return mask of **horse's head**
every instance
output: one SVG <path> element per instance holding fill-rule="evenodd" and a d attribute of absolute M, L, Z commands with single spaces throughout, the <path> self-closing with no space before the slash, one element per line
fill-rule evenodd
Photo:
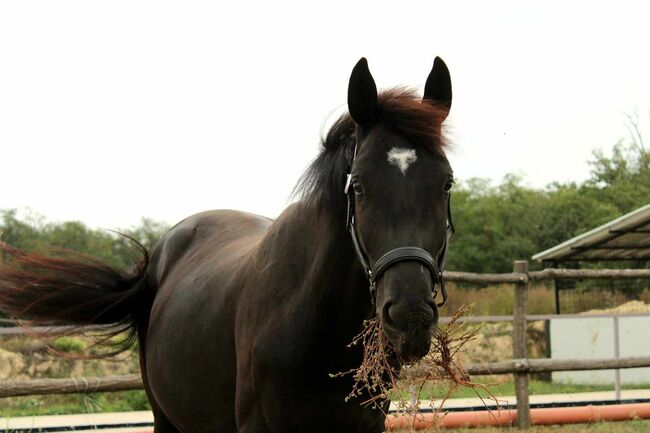
<path fill-rule="evenodd" d="M 450 110 L 452 93 L 449 72 L 442 59 L 436 58 L 425 87 L 424 99 L 416 99 L 411 91 L 393 90 L 379 95 L 365 59 L 359 61 L 352 72 L 348 92 L 348 106 L 351 117 L 357 125 L 355 154 L 351 159 L 350 173 L 346 190 L 349 202 L 348 223 L 358 256 L 369 278 L 372 296 L 376 298 L 375 307 L 388 340 L 405 361 L 420 359 L 428 352 L 438 319 L 438 306 L 445 296 L 442 270 L 451 224 L 448 205 L 453 178 L 451 168 L 443 152 L 441 125 Z"/>

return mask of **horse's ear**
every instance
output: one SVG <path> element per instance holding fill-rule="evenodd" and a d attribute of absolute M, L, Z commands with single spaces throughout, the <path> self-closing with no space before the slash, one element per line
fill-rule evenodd
<path fill-rule="evenodd" d="M 426 81 L 423 100 L 430 100 L 447 109 L 446 110 L 445 118 L 451 108 L 452 98 L 452 90 L 450 74 L 446 65 L 440 57 L 436 57 L 431 71 Z"/>
<path fill-rule="evenodd" d="M 368 126 L 376 120 L 378 110 L 377 93 L 377 88 L 373 78 L 369 70 L 366 58 L 361 58 L 354 67 L 350 77 L 348 91 L 348 108 L 351 116 L 355 122 L 361 126 Z"/>

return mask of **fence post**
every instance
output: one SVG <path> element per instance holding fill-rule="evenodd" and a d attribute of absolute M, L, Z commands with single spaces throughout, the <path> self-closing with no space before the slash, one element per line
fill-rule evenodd
<path fill-rule="evenodd" d="M 517 283 L 515 289 L 513 319 L 513 359 L 523 359 L 527 358 L 526 324 L 528 278 L 523 282 Z M 530 411 L 528 388 L 528 372 L 519 372 L 514 375 L 517 404 L 517 424 L 520 429 L 527 429 L 531 426 Z M 515 273 L 528 273 L 528 261 L 519 260 L 514 262 L 513 269 Z"/>
<path fill-rule="evenodd" d="M 619 317 L 615 315 L 613 318 L 614 347 L 614 356 L 616 359 L 620 358 L 620 330 Z M 620 402 L 621 399 L 621 373 L 620 369 L 615 369 L 615 399 Z"/>

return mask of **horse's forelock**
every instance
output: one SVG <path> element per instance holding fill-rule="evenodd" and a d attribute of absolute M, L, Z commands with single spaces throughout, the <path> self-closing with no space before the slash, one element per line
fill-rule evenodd
<path fill-rule="evenodd" d="M 306 170 L 294 189 L 292 196 L 298 198 L 302 204 L 309 206 L 325 206 L 334 211 L 339 211 L 345 207 L 346 199 L 343 191 L 346 173 L 349 168 L 354 147 L 355 123 L 347 112 L 335 121 L 321 142 L 321 152 Z M 446 143 L 443 138 L 441 124 L 447 113 L 446 109 L 434 103 L 423 101 L 414 89 L 398 87 L 380 92 L 378 96 L 379 121 L 389 125 L 397 134 L 401 135 L 416 145 L 424 147 L 443 156 Z"/>
<path fill-rule="evenodd" d="M 384 122 L 391 126 L 398 134 L 403 136 L 416 145 L 424 147 L 443 156 L 446 143 L 442 134 L 441 125 L 447 114 L 447 109 L 435 103 L 428 101 L 423 101 L 414 89 L 399 87 L 380 92 L 378 101 L 380 117 L 379 121 Z"/>

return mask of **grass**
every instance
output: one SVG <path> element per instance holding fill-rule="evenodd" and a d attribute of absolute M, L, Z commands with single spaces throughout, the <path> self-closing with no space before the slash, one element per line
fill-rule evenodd
<path fill-rule="evenodd" d="M 151 410 L 145 392 L 141 390 L 123 392 L 82 394 L 17 397 L 0 399 L 0 417 L 9 417 L 53 415 L 110 412 L 119 412 Z"/>
<path fill-rule="evenodd" d="M 473 304 L 471 314 L 476 316 L 491 315 L 512 315 L 514 306 L 514 285 L 500 284 L 483 287 L 467 284 L 460 284 L 449 282 L 446 290 L 451 294 L 441 314 L 450 314 L 459 309 L 462 305 Z M 528 290 L 528 314 L 550 314 L 555 312 L 554 290 L 549 282 L 543 281 L 541 282 L 533 282 Z"/>
<path fill-rule="evenodd" d="M 530 395 L 550 394 L 560 394 L 603 391 L 614 391 L 613 385 L 589 385 L 567 384 L 537 380 L 529 380 L 529 391 Z M 491 392 L 496 396 L 511 396 L 515 394 L 513 378 L 506 376 L 476 376 L 471 379 L 479 383 L 488 384 Z M 438 384 L 432 384 L 422 389 L 421 399 L 440 399 L 444 397 L 447 391 L 446 387 Z M 449 396 L 452 398 L 472 398 L 477 396 L 475 391 L 470 388 L 458 388 Z M 626 389 L 650 389 L 650 384 L 639 384 L 635 385 L 627 385 L 622 388 Z M 481 397 L 487 397 L 486 393 L 481 392 Z"/>
<path fill-rule="evenodd" d="M 614 281 L 610 282 L 601 280 L 596 282 L 583 281 L 574 289 L 560 291 L 560 302 L 563 313 L 577 313 L 597 309 L 606 309 L 621 305 L 632 300 L 638 300 L 650 305 L 650 288 L 640 290 L 638 284 L 631 280 L 627 282 L 621 281 Z M 490 315 L 512 315 L 514 304 L 514 294 L 513 285 L 499 284 L 485 286 L 473 284 L 448 282 L 447 289 L 450 295 L 443 311 L 450 312 L 456 311 L 459 307 L 465 304 L 474 303 L 472 314 L 477 316 Z M 532 281 L 528 290 L 528 314 L 553 314 L 555 310 L 555 293 L 552 281 Z"/>

